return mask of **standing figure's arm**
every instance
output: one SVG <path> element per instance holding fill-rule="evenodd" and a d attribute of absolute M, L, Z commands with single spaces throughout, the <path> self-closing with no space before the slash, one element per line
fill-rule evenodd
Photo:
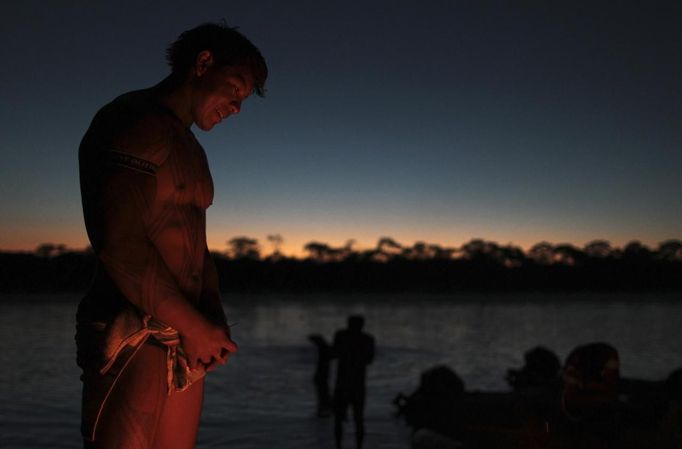
<path fill-rule="evenodd" d="M 341 331 L 337 331 L 335 334 L 332 345 L 330 348 L 330 358 L 332 359 L 336 359 L 340 357 L 342 342 L 342 340 Z"/>

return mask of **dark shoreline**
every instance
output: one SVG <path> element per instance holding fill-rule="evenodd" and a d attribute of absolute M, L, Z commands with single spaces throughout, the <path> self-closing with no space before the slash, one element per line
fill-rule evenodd
<path fill-rule="evenodd" d="M 279 293 L 302 294 L 306 293 L 387 294 L 395 295 L 413 293 L 429 294 L 484 293 L 496 294 L 507 293 L 527 294 L 531 292 L 548 293 L 594 292 L 607 293 L 682 292 L 682 261 L 651 258 L 584 257 L 574 264 L 543 264 L 528 258 L 520 259 L 516 265 L 510 266 L 483 257 L 470 259 L 395 259 L 383 262 L 358 259 L 325 262 L 309 259 L 232 259 L 220 254 L 214 256 L 223 292 Z M 92 252 L 67 252 L 49 257 L 28 253 L 0 253 L 0 293 L 75 293 L 87 291 L 94 274 L 96 262 Z"/>

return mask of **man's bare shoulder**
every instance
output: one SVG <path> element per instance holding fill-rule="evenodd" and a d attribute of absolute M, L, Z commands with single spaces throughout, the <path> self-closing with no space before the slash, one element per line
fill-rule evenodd
<path fill-rule="evenodd" d="M 177 129 L 178 121 L 167 109 L 155 102 L 149 90 L 141 90 L 127 93 L 120 96 L 100 109 L 96 115 L 81 145 L 81 151 L 104 151 L 118 153 L 147 161 L 156 166 L 163 164 L 169 154 L 169 143 Z"/>

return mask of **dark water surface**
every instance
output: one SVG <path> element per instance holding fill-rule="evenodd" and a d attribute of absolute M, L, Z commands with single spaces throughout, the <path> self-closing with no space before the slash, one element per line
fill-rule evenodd
<path fill-rule="evenodd" d="M 363 313 L 367 320 L 366 330 L 377 339 L 377 356 L 369 371 L 366 448 L 408 448 L 406 427 L 393 420 L 391 400 L 399 391 L 413 391 L 421 371 L 436 364 L 447 363 L 461 375 L 468 389 L 505 390 L 505 369 L 522 365 L 523 351 L 541 343 L 557 352 L 562 361 L 574 346 L 591 341 L 608 341 L 620 351 L 622 376 L 663 380 L 671 370 L 682 366 L 682 299 L 679 294 L 462 294 L 446 296 L 419 295 L 241 295 L 226 296 L 229 321 L 237 323 L 232 332 L 241 350 L 228 364 L 209 375 L 199 443 L 199 448 L 332 448 L 332 420 L 314 418 L 315 399 L 312 384 L 315 350 L 305 337 L 311 333 L 322 333 L 329 339 L 351 313 Z M 0 448 L 80 448 L 79 425 L 80 390 L 79 371 L 75 364 L 74 325 L 78 296 L 15 296 L 0 296 Z M 346 447 L 352 447 L 351 428 L 347 425 Z"/>

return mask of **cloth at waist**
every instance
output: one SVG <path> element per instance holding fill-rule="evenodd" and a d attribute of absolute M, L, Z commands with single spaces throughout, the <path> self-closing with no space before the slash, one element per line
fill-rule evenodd
<path fill-rule="evenodd" d="M 184 391 L 194 382 L 200 379 L 206 374 L 205 367 L 200 364 L 193 370 L 189 369 L 188 359 L 181 344 L 181 340 L 178 331 L 153 318 L 149 315 L 145 315 L 142 319 L 142 327 L 119 342 L 118 346 L 113 351 L 109 351 L 108 359 L 104 365 L 99 371 L 102 375 L 106 374 L 115 362 L 122 350 L 128 346 L 137 347 L 146 341 L 150 337 L 166 347 L 167 351 L 166 365 L 167 369 L 167 386 L 169 395 L 175 391 Z"/>
<path fill-rule="evenodd" d="M 128 305 L 120 310 L 110 323 L 89 320 L 84 314 L 79 314 L 76 337 L 78 349 L 78 364 L 83 368 L 84 394 L 81 429 L 82 434 L 87 440 L 94 441 L 98 422 L 105 404 L 116 383 L 132 358 L 146 341 L 166 348 L 166 361 L 167 391 L 168 395 L 185 390 L 206 375 L 205 367 L 201 364 L 195 370 L 190 370 L 178 331 L 146 314 L 144 314 L 132 305 Z"/>

